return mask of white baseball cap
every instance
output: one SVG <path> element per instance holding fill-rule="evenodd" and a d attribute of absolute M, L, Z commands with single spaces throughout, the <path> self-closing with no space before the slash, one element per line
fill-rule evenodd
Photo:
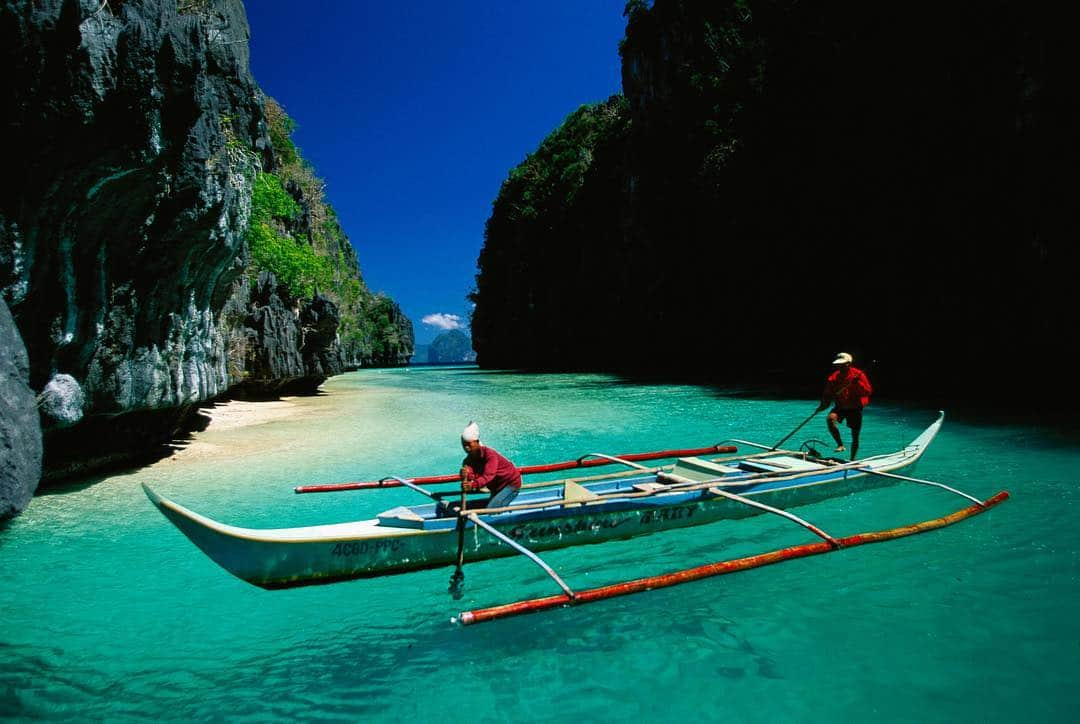
<path fill-rule="evenodd" d="M 832 364 L 836 365 L 845 364 L 850 364 L 853 362 L 853 358 L 851 354 L 844 352 L 840 352 Z"/>

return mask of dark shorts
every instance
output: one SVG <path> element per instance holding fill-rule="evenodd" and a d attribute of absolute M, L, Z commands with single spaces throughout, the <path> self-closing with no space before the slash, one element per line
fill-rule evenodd
<path fill-rule="evenodd" d="M 837 416 L 837 422 L 846 422 L 847 426 L 854 432 L 861 430 L 863 409 L 846 409 L 834 408 L 831 412 Z"/>

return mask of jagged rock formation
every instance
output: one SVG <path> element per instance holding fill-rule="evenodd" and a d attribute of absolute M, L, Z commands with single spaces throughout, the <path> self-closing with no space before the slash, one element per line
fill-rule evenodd
<path fill-rule="evenodd" d="M 505 181 L 488 223 L 474 300 L 473 339 L 481 365 L 540 369 L 573 368 L 711 375 L 718 380 L 802 381 L 811 395 L 834 354 L 843 348 L 873 369 L 879 391 L 927 399 L 1028 397 L 1025 388 L 1007 383 L 1024 359 L 1052 379 L 1069 371 L 1068 342 L 1079 321 L 1070 281 L 1079 261 L 1074 206 L 1078 101 L 1070 69 L 1077 55 L 1061 11 L 1050 5 L 1006 1 L 979 8 L 935 7 L 932 17 L 898 4 L 656 0 L 652 5 L 633 0 L 622 50 L 624 97 L 575 112 Z M 705 336 L 724 336 L 720 354 L 706 354 Z M 633 351 L 622 340 L 650 340 L 648 352 Z"/>
<path fill-rule="evenodd" d="M 0 279 L 29 351 L 31 385 L 51 399 L 63 388 L 66 403 L 43 405 L 47 455 L 65 457 L 80 415 L 70 404 L 81 396 L 83 416 L 110 416 L 134 411 L 167 410 L 161 426 L 170 432 L 179 411 L 229 388 L 224 332 L 218 315 L 243 268 L 243 244 L 253 171 L 270 145 L 264 137 L 256 87 L 247 70 L 247 23 L 240 2 L 201 3 L 199 13 L 178 13 L 174 2 L 55 2 L 5 3 L 0 24 L 9 107 L 9 141 L 17 151 L 0 193 Z"/>
<path fill-rule="evenodd" d="M 470 338 L 459 330 L 450 330 L 436 336 L 429 347 L 427 361 L 431 364 L 449 364 L 475 361 L 476 357 Z"/>
<path fill-rule="evenodd" d="M 320 294 L 302 302 L 296 310 L 286 307 L 287 292 L 283 295 L 273 274 L 263 272 L 259 276 L 256 288 L 249 303 L 249 313 L 244 323 L 247 337 L 244 379 L 238 386 L 238 392 L 250 396 L 260 397 L 311 392 L 328 377 L 343 370 L 340 348 L 335 344 L 338 322 L 337 308 Z"/>
<path fill-rule="evenodd" d="M 324 197 L 324 183 L 299 153 L 290 136 L 296 126 L 281 106 L 271 98 L 265 98 L 268 129 L 275 153 L 274 176 L 261 175 L 257 187 L 253 229 L 260 232 L 251 235 L 255 265 L 261 268 L 278 268 L 299 296 L 310 296 L 315 289 L 323 292 L 338 309 L 338 336 L 343 360 L 348 368 L 367 366 L 398 366 L 408 362 L 414 347 L 412 324 L 392 299 L 370 291 L 361 276 L 355 251 L 339 222 L 335 210 Z M 288 248 L 287 240 L 299 240 L 311 250 L 308 256 L 281 253 L 281 247 Z"/>
<path fill-rule="evenodd" d="M 374 320 L 375 328 L 379 330 L 379 334 L 372 336 L 367 344 L 359 347 L 345 346 L 349 366 L 383 367 L 405 366 L 412 356 L 415 343 L 412 323 L 396 302 L 381 294 L 374 296 L 368 305 L 368 318 Z"/>
<path fill-rule="evenodd" d="M 172 435 L 197 404 L 242 384 L 250 392 L 307 390 L 345 367 L 332 295 L 340 278 L 310 294 L 298 295 L 271 281 L 257 282 L 249 251 L 253 187 L 259 175 L 280 165 L 268 133 L 263 97 L 248 70 L 248 28 L 241 0 L 108 0 L 5 1 L 0 7 L 0 58 L 4 60 L 5 140 L 14 151 L 0 180 L 0 289 L 10 307 L 28 351 L 30 388 L 40 391 L 47 475 L 64 474 L 144 455 Z M 288 189 L 300 208 L 311 207 L 304 188 Z M 339 249 L 346 277 L 357 261 Z"/>
<path fill-rule="evenodd" d="M 8 87 L 10 144 L 18 150 L 0 193 L 0 224 L 3 284 L 30 354 L 32 388 L 43 389 L 55 373 L 82 380 L 88 414 L 179 405 L 212 396 L 228 386 L 217 316 L 242 268 L 241 252 L 255 152 L 266 147 L 254 83 L 247 71 L 246 20 L 240 2 L 217 3 L 201 14 L 178 14 L 174 2 L 6 2 L 0 27 Z"/>
<path fill-rule="evenodd" d="M 27 384 L 29 363 L 23 343 L 5 302 L 0 298 L 0 520 L 16 515 L 25 508 L 38 484 L 41 470 L 42 447 L 40 424 L 34 395 Z"/>

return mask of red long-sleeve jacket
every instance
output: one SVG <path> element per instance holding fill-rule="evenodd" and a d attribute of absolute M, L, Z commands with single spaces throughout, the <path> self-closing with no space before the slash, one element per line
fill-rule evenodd
<path fill-rule="evenodd" d="M 476 490 L 486 486 L 493 496 L 508 485 L 515 489 L 521 488 L 521 474 L 513 463 L 493 449 L 482 445 L 475 456 L 468 456 L 463 461 L 463 466 L 473 471 L 473 476 L 461 484 L 467 489 Z"/>
<path fill-rule="evenodd" d="M 823 402 L 835 401 L 837 408 L 846 410 L 863 408 L 869 404 L 872 387 L 866 373 L 853 366 L 843 369 L 838 369 L 828 377 L 822 396 Z"/>

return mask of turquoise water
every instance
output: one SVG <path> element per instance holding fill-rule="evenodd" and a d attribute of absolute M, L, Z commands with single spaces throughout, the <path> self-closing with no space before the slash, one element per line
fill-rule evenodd
<path fill-rule="evenodd" d="M 697 386 L 627 384 L 596 374 L 528 376 L 449 368 L 358 372 L 330 379 L 323 395 L 264 406 L 279 417 L 265 421 L 222 416 L 176 455 L 136 471 L 39 497 L 0 533 L 0 718 L 65 720 L 392 721 L 407 719 L 462 721 L 841 721 L 1068 721 L 1076 705 L 1080 662 L 1080 535 L 1076 521 L 1080 452 L 1075 440 L 1049 429 L 971 424 L 951 415 L 917 471 L 984 498 L 1005 487 L 1014 497 L 991 512 L 940 531 L 584 606 L 462 628 L 450 621 L 461 610 L 557 592 L 551 581 L 523 557 L 467 565 L 465 599 L 456 602 L 446 593 L 450 569 L 281 591 L 264 591 L 233 578 L 207 559 L 154 509 L 139 488 L 143 481 L 187 507 L 227 523 L 257 528 L 365 519 L 395 505 L 421 501 L 411 490 L 294 495 L 293 485 L 456 471 L 460 459 L 458 432 L 471 418 L 479 422 L 485 442 L 524 464 L 566 459 L 588 452 L 616 453 L 706 445 L 734 436 L 773 444 L 812 411 L 814 402 L 742 399 Z M 586 588 L 810 541 L 802 530 L 779 518 L 758 517 L 544 554 L 571 587 Z M 903 484 L 798 509 L 835 536 L 934 518 L 965 506 L 964 500 L 938 490 Z M 934 410 L 875 404 L 866 414 L 862 453 L 889 452 L 907 442 L 935 418 Z M 819 417 L 788 442 L 827 437 Z"/>

